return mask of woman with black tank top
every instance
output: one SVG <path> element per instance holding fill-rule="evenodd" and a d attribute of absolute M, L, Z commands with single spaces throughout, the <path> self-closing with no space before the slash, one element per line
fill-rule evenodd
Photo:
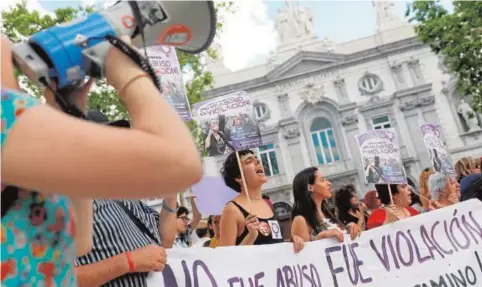
<path fill-rule="evenodd" d="M 261 189 L 263 184 L 267 182 L 268 178 L 265 174 L 263 166 L 253 151 L 249 150 L 238 151 L 250 199 L 248 200 L 246 192 L 243 187 L 240 171 L 235 153 L 231 153 L 227 158 L 223 165 L 222 172 L 226 185 L 240 193 L 240 194 L 227 204 L 224 209 L 221 218 L 220 231 L 220 246 L 249 245 L 259 245 L 280 243 L 284 242 L 281 231 L 280 225 L 274 214 L 273 210 L 269 204 L 263 199 Z M 303 247 L 303 241 L 299 238 L 293 238 L 295 252 L 299 252 Z"/>
<path fill-rule="evenodd" d="M 311 167 L 303 170 L 296 175 L 293 181 L 294 204 L 292 212 L 292 219 L 291 232 L 292 236 L 299 236 L 305 241 L 311 241 L 334 237 L 338 239 L 338 241 L 343 242 L 345 233 L 349 233 L 352 239 L 360 235 L 361 229 L 355 224 L 349 224 L 346 226 L 334 215 L 334 211 L 329 206 L 327 201 L 331 196 L 331 182 L 326 179 L 316 167 Z"/>

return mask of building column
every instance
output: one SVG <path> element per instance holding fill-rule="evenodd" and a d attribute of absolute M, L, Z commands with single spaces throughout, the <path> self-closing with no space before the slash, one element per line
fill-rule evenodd
<path fill-rule="evenodd" d="M 280 128 L 281 126 L 282 135 L 286 141 L 289 153 L 291 164 L 291 168 L 294 174 L 298 173 L 298 172 L 306 167 L 304 163 L 302 149 L 301 144 L 300 124 L 293 118 L 288 119 L 279 121 Z"/>
<path fill-rule="evenodd" d="M 414 144 L 416 155 L 420 165 L 419 168 L 420 170 L 431 166 L 431 161 L 427 150 L 423 141 L 423 137 L 419 126 L 424 122 L 431 123 L 438 123 L 438 120 L 434 118 L 435 109 L 434 104 L 435 100 L 435 96 L 423 96 L 425 97 L 416 98 L 403 103 L 400 108 L 403 113 L 409 132 L 409 134 L 403 136 L 409 137 Z"/>
<path fill-rule="evenodd" d="M 364 168 L 362 164 L 360 150 L 357 142 L 356 137 L 360 132 L 358 125 L 359 120 L 358 113 L 354 109 L 350 109 L 342 112 L 342 118 L 341 123 L 344 127 L 350 156 L 350 160 L 357 171 L 358 177 L 358 181 L 363 184 L 358 191 L 360 193 L 359 196 L 363 196 L 366 191 L 365 179 L 364 174 Z M 365 186 L 365 188 L 362 187 Z"/>

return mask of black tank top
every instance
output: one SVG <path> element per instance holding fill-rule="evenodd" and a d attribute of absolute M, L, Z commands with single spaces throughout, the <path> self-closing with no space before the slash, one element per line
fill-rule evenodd
<path fill-rule="evenodd" d="M 259 233 L 257 238 L 253 244 L 254 245 L 263 245 L 268 244 L 283 243 L 284 241 L 279 223 L 274 216 L 268 219 L 258 218 L 260 225 Z M 236 238 L 236 245 L 239 245 L 246 236 L 247 236 L 248 232 L 247 228 L 245 227 L 241 235 Z M 249 214 L 242 206 L 235 202 L 231 201 L 243 214 L 245 219 Z"/>

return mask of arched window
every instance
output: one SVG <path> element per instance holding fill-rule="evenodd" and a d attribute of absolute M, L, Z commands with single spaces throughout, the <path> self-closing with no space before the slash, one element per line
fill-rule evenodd
<path fill-rule="evenodd" d="M 330 164 L 334 162 L 340 161 L 340 157 L 334 134 L 334 131 L 331 123 L 328 119 L 324 118 L 316 118 L 310 127 L 310 131 L 313 144 L 316 153 L 317 161 L 319 165 L 326 165 Z"/>

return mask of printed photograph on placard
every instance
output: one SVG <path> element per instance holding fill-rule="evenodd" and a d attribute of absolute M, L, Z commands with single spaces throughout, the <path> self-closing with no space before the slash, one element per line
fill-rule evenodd
<path fill-rule="evenodd" d="M 438 172 L 449 174 L 455 174 L 455 171 L 452 165 L 452 162 L 443 140 L 443 134 L 440 126 L 435 124 L 422 124 L 420 127 L 425 145 L 429 153 L 432 165 L 434 169 Z"/>
<path fill-rule="evenodd" d="M 155 46 L 147 47 L 146 50 L 150 64 L 151 64 L 160 80 L 162 88 L 162 92 L 165 98 L 168 102 L 176 111 L 184 121 L 191 121 L 191 115 L 189 103 L 187 95 L 182 77 L 182 73 L 175 49 L 174 47 L 158 45 L 160 46 Z"/>
<path fill-rule="evenodd" d="M 398 184 L 407 183 L 406 175 L 400 155 L 400 150 L 396 133 L 394 129 L 381 129 L 367 132 L 357 136 L 356 137 L 360 151 L 364 170 L 365 178 L 367 183 L 383 183 Z"/>
<path fill-rule="evenodd" d="M 235 150 L 240 150 L 254 148 L 262 145 L 261 135 L 259 127 L 255 117 L 254 108 L 248 93 L 241 91 L 210 99 L 193 105 L 192 113 L 194 118 L 203 129 L 204 139 L 204 146 L 208 156 L 217 156 L 230 153 L 232 151 L 229 147 L 230 144 Z"/>

